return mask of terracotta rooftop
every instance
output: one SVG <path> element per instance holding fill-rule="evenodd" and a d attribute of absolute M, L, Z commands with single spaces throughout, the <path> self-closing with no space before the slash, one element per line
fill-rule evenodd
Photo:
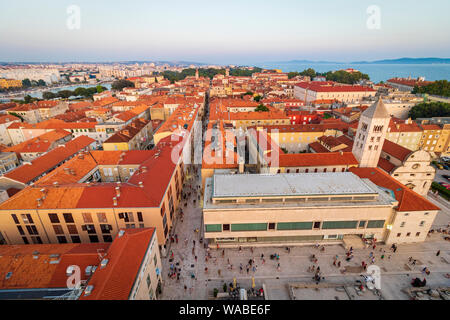
<path fill-rule="evenodd" d="M 51 244 L 29 245 L 4 245 L 0 246 L 0 289 L 4 290 L 9 289 L 28 289 L 51 288 L 66 288 L 67 277 L 66 270 L 69 265 L 75 264 L 81 267 L 81 273 L 82 281 L 86 279 L 84 268 L 88 265 L 95 265 L 99 264 L 99 260 L 97 250 L 104 250 L 108 248 L 110 244 L 103 244 Z M 6 280 L 6 275 L 11 272 L 10 278 Z"/>
<path fill-rule="evenodd" d="M 349 85 L 337 83 L 330 81 L 312 81 L 310 82 L 300 82 L 295 85 L 297 86 L 306 89 L 310 91 L 321 92 L 375 92 L 375 90 L 371 88 L 365 86 L 355 85 Z"/>
<path fill-rule="evenodd" d="M 66 160 L 84 148 L 96 141 L 86 136 L 81 136 L 69 141 L 63 146 L 58 147 L 32 161 L 31 165 L 25 164 L 5 174 L 4 176 L 10 179 L 18 181 L 22 183 L 27 184 L 48 171 L 62 162 Z"/>
<path fill-rule="evenodd" d="M 172 141 L 173 137 L 169 136 L 160 141 L 156 147 L 152 150 L 132 152 L 130 156 L 142 161 L 139 168 L 134 173 L 131 178 L 120 186 L 121 196 L 117 198 L 117 207 L 127 208 L 134 207 L 159 207 L 166 191 L 167 186 L 172 178 L 176 165 L 172 160 L 174 155 L 179 157 L 182 150 L 177 148 L 184 145 L 185 141 Z M 98 182 L 89 184 L 79 183 L 47 187 L 45 199 L 38 203 L 37 199 L 42 198 L 41 187 L 37 185 L 23 190 L 0 204 L 0 210 L 21 209 L 94 208 L 114 208 L 113 199 L 116 195 L 115 189 L 118 184 Z M 105 163 L 124 162 L 128 160 L 122 153 L 129 153 L 118 151 L 92 151 L 92 155 L 96 161 Z M 136 152 L 146 155 L 144 161 L 141 156 L 136 156 Z M 176 151 L 173 156 L 172 151 L 176 146 Z M 154 181 L 158 181 L 157 185 Z"/>
<path fill-rule="evenodd" d="M 389 141 L 390 140 L 385 139 L 384 144 L 382 148 L 382 151 L 394 157 L 403 162 L 405 160 L 406 160 L 409 155 L 413 153 L 413 151 L 393 142 Z"/>
<path fill-rule="evenodd" d="M 397 210 L 401 212 L 410 211 L 424 211 L 439 210 L 441 209 L 422 196 L 418 194 L 399 182 L 388 174 L 378 168 L 350 168 L 349 171 L 357 175 L 361 178 L 367 178 L 377 185 L 390 190 L 394 192 L 396 200 L 399 202 Z"/>
<path fill-rule="evenodd" d="M 80 300 L 128 300 L 134 285 L 137 279 L 139 271 L 143 263 L 152 239 L 156 234 L 154 228 L 145 228 L 141 229 L 126 229 L 124 235 L 120 237 L 116 237 L 109 248 L 105 257 L 109 263 L 103 268 L 98 267 L 88 284 L 94 286 L 91 294 L 87 296 L 83 293 L 80 297 Z M 148 262 L 153 264 L 153 261 Z"/>
<path fill-rule="evenodd" d="M 71 135 L 71 133 L 61 129 L 56 129 L 58 130 L 51 131 L 43 134 L 35 138 L 30 139 L 25 141 L 21 143 L 8 148 L 3 151 L 7 152 L 26 153 L 40 153 L 47 152 L 51 148 L 54 143 Z"/>
<path fill-rule="evenodd" d="M 0 118 L 0 124 L 3 124 L 8 123 L 13 121 L 17 121 L 21 122 L 21 119 L 13 115 L 8 114 L 6 115 L 1 115 Z"/>
<path fill-rule="evenodd" d="M 149 122 L 148 120 L 140 119 L 135 119 L 132 123 L 114 134 L 105 141 L 104 140 L 104 144 L 111 143 L 123 143 L 121 142 L 127 143 L 131 140 L 147 126 Z"/>
<path fill-rule="evenodd" d="M 351 152 L 335 152 L 331 153 L 314 153 L 292 154 L 280 154 L 279 165 L 281 167 L 300 167 L 323 166 L 344 165 L 348 166 L 353 165 L 359 165 L 359 163 Z"/>

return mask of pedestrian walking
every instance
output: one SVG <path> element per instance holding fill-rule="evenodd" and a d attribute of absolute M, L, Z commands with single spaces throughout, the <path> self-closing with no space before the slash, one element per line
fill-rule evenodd
<path fill-rule="evenodd" d="M 277 268 L 277 269 L 279 272 L 281 268 L 280 263 L 278 263 Z"/>
<path fill-rule="evenodd" d="M 195 256 L 195 260 L 197 263 L 197 256 Z"/>
<path fill-rule="evenodd" d="M 436 254 L 436 256 L 439 256 L 440 254 L 440 250 L 438 250 Z"/>
<path fill-rule="evenodd" d="M 338 261 L 338 266 L 340 269 L 341 265 L 341 261 Z"/>

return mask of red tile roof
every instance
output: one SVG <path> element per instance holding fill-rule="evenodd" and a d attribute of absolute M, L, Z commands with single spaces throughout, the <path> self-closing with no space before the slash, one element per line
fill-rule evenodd
<path fill-rule="evenodd" d="M 21 119 L 13 115 L 8 114 L 6 115 L 1 115 L 0 118 L 0 124 L 1 124 L 10 123 L 8 122 L 16 121 L 21 122 Z"/>
<path fill-rule="evenodd" d="M 145 228 L 141 229 L 126 229 L 124 235 L 120 237 L 117 235 L 108 250 L 105 259 L 108 259 L 108 264 L 103 268 L 98 267 L 87 285 L 93 285 L 94 287 L 90 295 L 86 296 L 84 293 L 80 296 L 80 300 L 127 300 L 131 298 L 130 295 L 138 276 L 139 271 L 143 263 L 152 239 L 156 234 L 154 228 Z M 153 263 L 152 259 L 149 263 Z"/>
<path fill-rule="evenodd" d="M 382 151 L 394 157 L 403 162 L 413 151 L 386 139 L 383 146 Z"/>
<path fill-rule="evenodd" d="M 3 151 L 6 152 L 15 152 L 19 154 L 22 153 L 40 153 L 47 152 L 51 148 L 54 143 L 58 141 L 66 138 L 72 134 L 67 131 L 61 129 L 57 129 L 43 134 L 35 138 L 27 140 L 21 143 L 8 148 Z"/>
<path fill-rule="evenodd" d="M 103 244 L 56 244 L 24 245 L 4 245 L 0 246 L 0 289 L 32 289 L 55 288 L 67 288 L 67 279 L 66 270 L 69 265 L 79 265 L 81 268 L 81 276 L 82 280 L 86 279 L 84 267 L 88 265 L 98 265 L 99 261 L 97 250 L 106 250 L 110 244 Z M 6 279 L 6 273 L 12 272 L 11 278 Z M 59 263 L 50 263 L 48 262 L 60 259 Z M 52 255 L 59 255 L 59 258 L 53 258 Z"/>
<path fill-rule="evenodd" d="M 313 81 L 311 82 L 301 82 L 294 85 L 304 89 L 308 89 L 309 91 L 322 92 L 375 92 L 375 90 L 371 88 L 365 86 L 355 85 L 349 85 L 337 83 L 330 81 Z"/>
<path fill-rule="evenodd" d="M 343 165 L 347 166 L 354 165 L 359 165 L 359 163 L 351 152 L 335 152 L 331 153 L 314 153 L 292 154 L 280 154 L 279 165 L 281 167 L 300 167 L 323 166 L 331 166 L 335 165 L 338 166 Z"/>
<path fill-rule="evenodd" d="M 85 148 L 96 141 L 86 136 L 80 136 L 70 141 L 69 141 L 63 146 L 58 147 L 32 161 L 31 165 L 25 164 L 11 171 L 4 175 L 7 178 L 18 181 L 22 183 L 27 184 L 69 158 L 80 151 L 81 149 Z"/>
<path fill-rule="evenodd" d="M 378 164 L 378 168 L 379 167 L 388 173 L 392 173 L 391 172 L 396 166 L 391 163 L 387 160 L 383 158 L 380 157 Z"/>

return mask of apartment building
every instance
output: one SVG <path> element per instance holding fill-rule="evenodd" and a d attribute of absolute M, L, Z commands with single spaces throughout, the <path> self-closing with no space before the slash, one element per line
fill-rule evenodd
<path fill-rule="evenodd" d="M 8 89 L 11 88 L 18 88 L 22 87 L 22 82 L 21 80 L 9 79 L 0 79 L 0 88 Z"/>
<path fill-rule="evenodd" d="M 141 228 L 151 227 L 156 228 L 159 245 L 164 246 L 181 200 L 181 195 L 185 172 L 183 157 L 173 158 L 173 153 L 181 155 L 188 144 L 184 142 L 174 143 L 168 136 L 151 151 L 93 151 L 81 154 L 49 173 L 29 187 L 17 193 L 0 205 L 0 233 L 7 244 L 48 243 L 86 243 L 109 242 L 117 235 L 120 229 Z"/>
<path fill-rule="evenodd" d="M 72 135 L 68 132 L 61 129 L 56 129 L 58 130 L 51 131 L 29 140 L 27 140 L 17 145 L 12 146 L 7 148 L 2 151 L 7 152 L 15 152 L 20 159 L 24 161 L 31 161 L 60 145 L 63 144 L 72 139 Z"/>
<path fill-rule="evenodd" d="M 376 91 L 373 89 L 365 86 L 340 84 L 330 81 L 313 81 L 311 82 L 300 82 L 294 85 L 294 97 L 304 101 L 307 103 L 311 103 L 317 100 L 333 100 L 348 103 L 352 103 L 364 100 L 362 98 L 375 97 Z"/>
<path fill-rule="evenodd" d="M 35 182 L 73 157 L 78 153 L 82 151 L 86 151 L 91 149 L 92 145 L 95 141 L 85 136 L 72 139 L 65 144 L 59 146 L 43 155 L 29 162 L 25 162 L 20 166 L 0 177 L 0 190 L 5 190 L 11 195 L 15 194 L 18 191 Z"/>
<path fill-rule="evenodd" d="M 421 147 L 421 143 L 423 133 L 423 129 L 418 125 L 410 119 L 403 121 L 393 118 L 392 117 L 386 134 L 386 139 L 392 142 L 402 146 L 413 151 L 419 150 Z"/>
<path fill-rule="evenodd" d="M 152 139 L 152 122 L 147 120 L 141 119 L 135 119 L 132 123 L 116 133 L 103 142 L 103 150 L 107 151 L 116 150 L 120 150 L 124 151 L 131 150 L 144 150 L 148 148 Z"/>
<path fill-rule="evenodd" d="M 15 116 L 8 114 L 6 115 L 1 115 L 0 118 L 0 143 L 8 146 L 12 144 L 12 141 L 7 129 L 12 123 L 21 123 L 21 119 Z"/>
<path fill-rule="evenodd" d="M 442 150 L 443 146 L 438 144 L 439 140 L 440 142 L 440 137 L 442 133 L 442 129 L 439 125 L 429 124 L 423 124 L 419 126 L 423 129 L 421 138 L 419 142 L 419 148 L 425 150 L 425 151 L 434 152 L 438 150 Z"/>

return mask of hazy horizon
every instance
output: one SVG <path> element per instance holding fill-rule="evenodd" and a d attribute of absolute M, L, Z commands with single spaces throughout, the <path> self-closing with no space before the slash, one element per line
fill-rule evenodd
<path fill-rule="evenodd" d="M 302 60 L 347 62 L 380 60 L 401 58 L 450 57 L 450 20 L 446 17 L 450 9 L 450 1 L 439 1 L 439 8 L 418 0 L 379 1 L 379 28 L 371 29 L 366 25 L 372 14 L 366 10 L 374 3 L 370 0 L 349 0 L 344 4 L 331 0 L 324 0 L 319 2 L 286 0 L 269 3 L 254 0 L 242 1 L 231 0 L 225 3 L 202 0 L 188 2 L 176 0 L 169 3 L 139 0 L 115 3 L 103 1 L 71 0 L 52 1 L 48 0 L 36 1 L 16 0 L 12 2 L 1 2 L 0 7 L 1 42 L 0 62 L 78 62 L 159 61 L 188 61 L 223 65 L 228 64 L 251 65 L 276 61 Z M 73 13 L 66 10 L 74 4 L 80 11 L 79 28 L 71 29 L 66 25 Z"/>

